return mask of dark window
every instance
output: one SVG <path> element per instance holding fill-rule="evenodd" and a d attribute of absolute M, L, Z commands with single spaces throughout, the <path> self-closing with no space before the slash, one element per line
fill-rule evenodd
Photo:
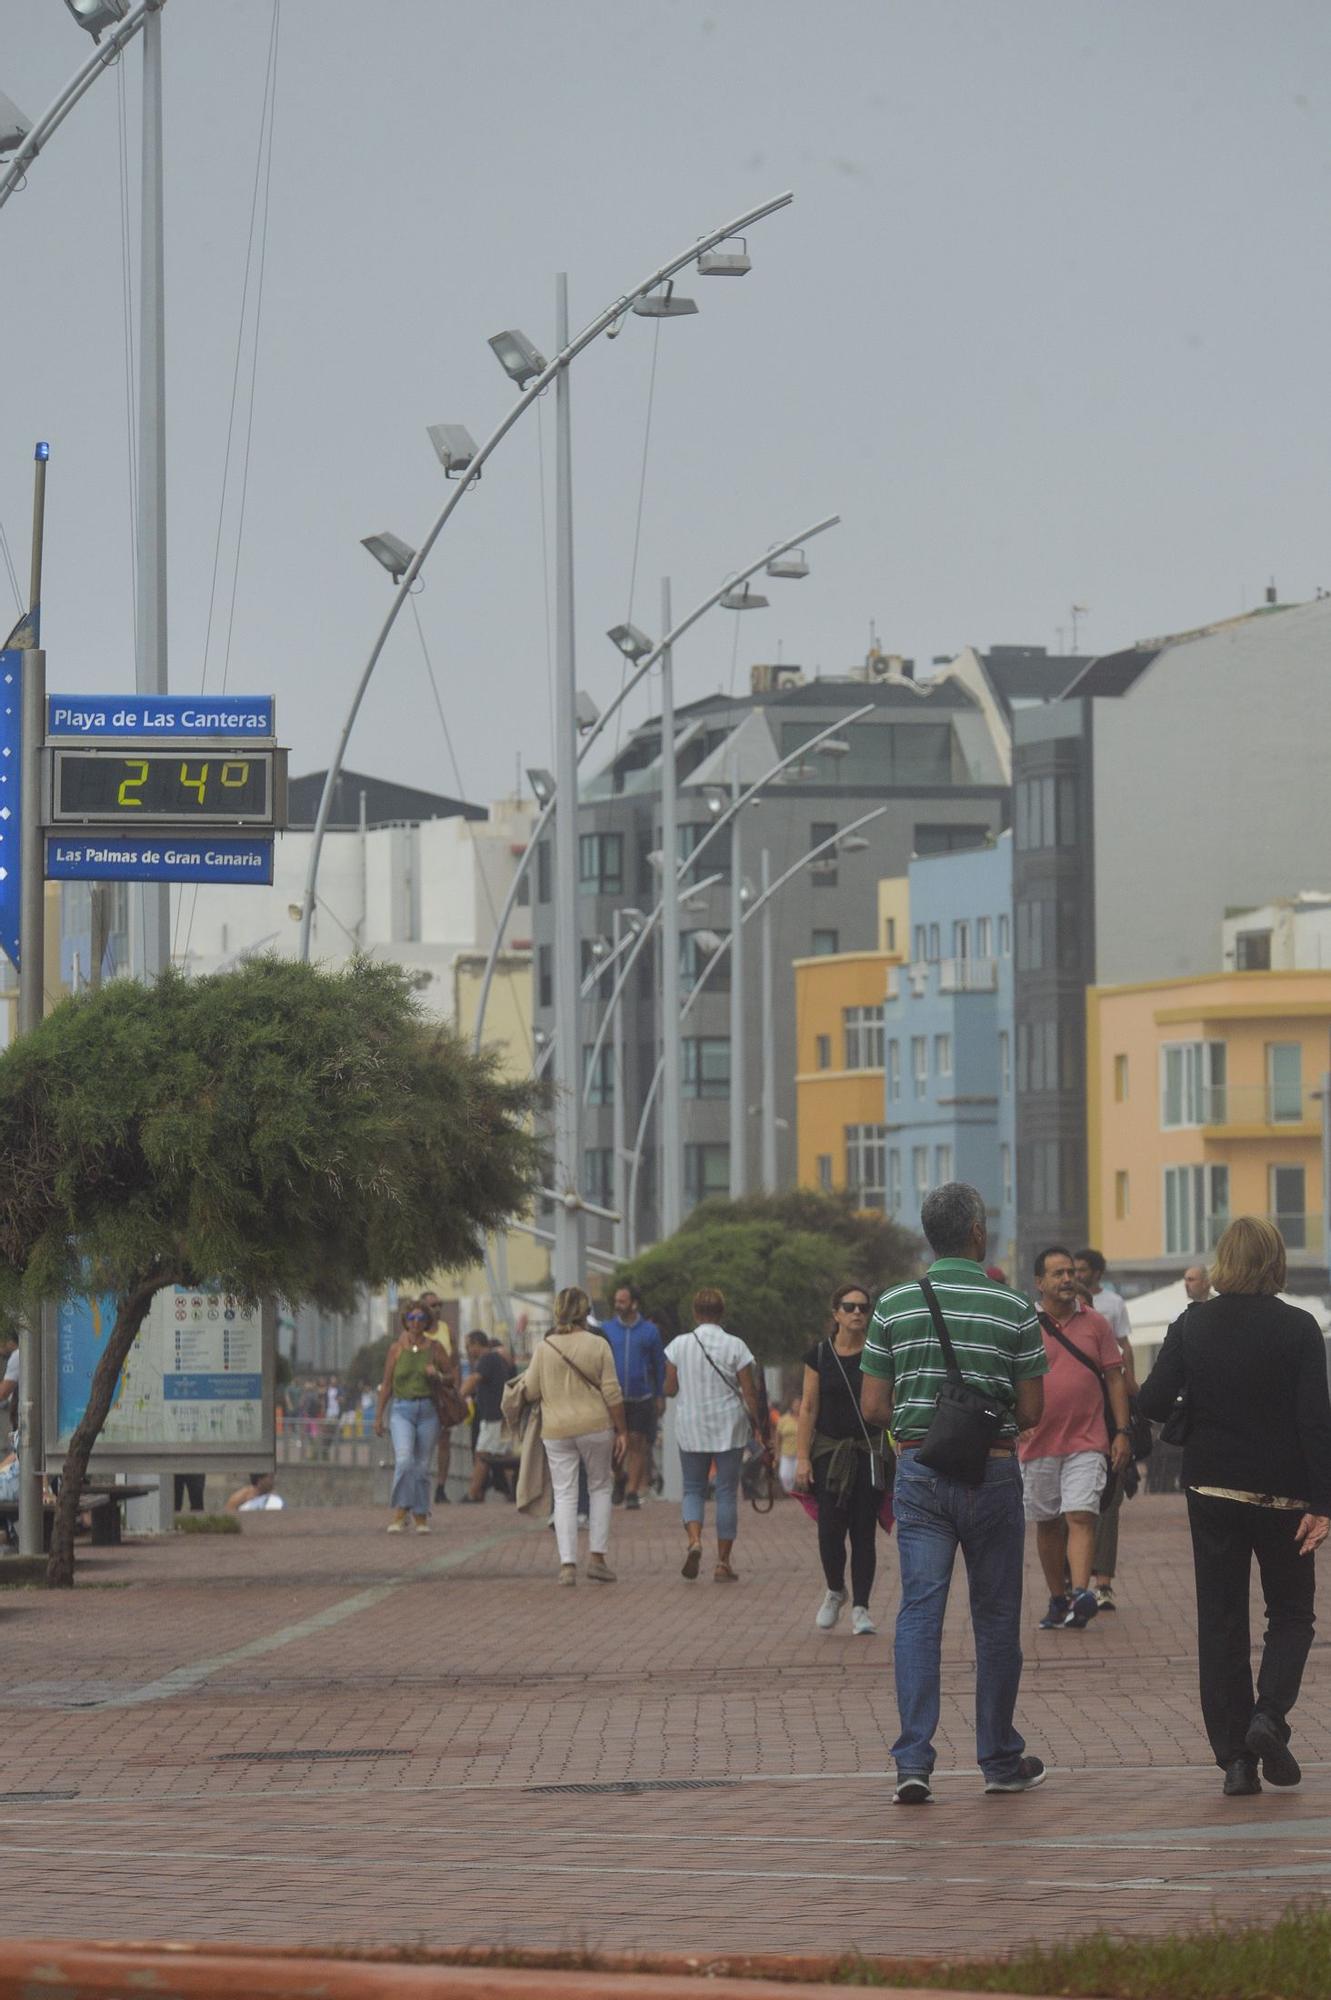
<path fill-rule="evenodd" d="M 833 887 L 838 886 L 838 872 L 835 847 L 829 849 L 811 864 L 810 873 L 814 886 Z M 838 829 L 836 822 L 813 822 L 810 829 L 810 849 L 815 848 L 826 842 L 834 839 Z"/>
<path fill-rule="evenodd" d="M 579 836 L 579 888 L 582 893 L 609 895 L 623 894 L 623 836 L 618 833 L 587 833 Z"/>
<path fill-rule="evenodd" d="M 687 1203 L 692 1207 L 711 1197 L 729 1194 L 729 1145 L 723 1144 L 688 1144 L 684 1149 L 685 1193 Z"/>
<path fill-rule="evenodd" d="M 537 845 L 536 855 L 537 873 L 537 901 L 542 904 L 549 903 L 551 896 L 551 865 L 550 844 L 549 840 L 541 840 Z"/>
<path fill-rule="evenodd" d="M 1271 970 L 1271 931 L 1239 932 L 1236 937 L 1236 969 L 1240 971 Z"/>
<path fill-rule="evenodd" d="M 596 1147 L 583 1150 L 583 1196 L 598 1206 L 608 1208 L 613 1206 L 613 1155 L 611 1147 Z"/>
<path fill-rule="evenodd" d="M 830 929 L 813 929 L 811 944 L 811 954 L 815 956 L 822 955 L 836 955 L 839 951 L 839 931 Z"/>
<path fill-rule="evenodd" d="M 709 839 L 705 850 L 692 872 L 692 880 L 697 881 L 716 874 L 729 880 L 731 841 L 731 829 L 728 824 Z M 677 828 L 677 860 L 680 865 L 689 862 L 699 844 L 712 832 L 713 821 L 680 824 Z"/>
<path fill-rule="evenodd" d="M 650 827 L 640 827 L 635 835 L 636 877 L 636 892 L 641 898 L 654 891 L 656 878 L 649 859 L 653 844 Z"/>
<path fill-rule="evenodd" d="M 529 908 L 531 901 L 531 876 L 530 869 L 526 868 L 518 881 L 515 899 L 515 908 Z"/>
<path fill-rule="evenodd" d="M 1068 776 L 1058 778 L 1058 810 L 1057 843 L 1062 846 L 1074 846 L 1077 842 L 1077 790 L 1075 778 Z"/>
<path fill-rule="evenodd" d="M 728 1038 L 688 1037 L 683 1040 L 682 1094 L 687 1098 L 727 1098 L 730 1086 L 730 1046 Z"/>
<path fill-rule="evenodd" d="M 697 932 L 682 932 L 680 936 L 680 977 L 685 996 L 694 987 L 713 956 L 713 952 L 700 944 Z M 704 991 L 708 993 L 728 992 L 730 985 L 730 953 L 728 949 L 719 956 L 707 975 Z"/>
<path fill-rule="evenodd" d="M 604 1042 L 598 1052 L 593 1065 L 592 1060 L 592 1044 L 583 1045 L 583 1076 L 587 1080 L 587 1101 L 590 1105 L 599 1106 L 611 1105 L 614 1101 L 614 1050 L 609 1042 Z"/>
<path fill-rule="evenodd" d="M 816 1058 L 817 1066 L 821 1071 L 831 1067 L 831 1039 L 829 1035 L 817 1035 L 816 1040 Z"/>
<path fill-rule="evenodd" d="M 989 837 L 989 829 L 982 825 L 955 825 L 916 823 L 913 830 L 913 852 L 918 856 L 967 850 L 985 845 Z"/>
<path fill-rule="evenodd" d="M 538 1006 L 543 1009 L 549 1009 L 553 1004 L 552 947 L 543 943 L 538 949 Z"/>

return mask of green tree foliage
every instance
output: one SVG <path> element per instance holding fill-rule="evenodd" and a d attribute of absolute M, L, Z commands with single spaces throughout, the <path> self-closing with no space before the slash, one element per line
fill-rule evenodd
<path fill-rule="evenodd" d="M 378 1390 L 382 1381 L 388 1352 L 395 1335 L 390 1333 L 362 1345 L 355 1353 L 341 1377 L 341 1385 L 346 1397 L 358 1397 L 366 1389 Z"/>
<path fill-rule="evenodd" d="M 525 1206 L 538 1177 L 537 1148 L 527 1126 L 537 1098 L 531 1085 L 502 1080 L 490 1058 L 475 1055 L 450 1031 L 427 1021 L 405 975 L 392 966 L 362 961 L 337 974 L 272 958 L 253 960 L 236 972 L 190 981 L 169 973 L 151 987 L 122 980 L 67 1001 L 0 1058 L 0 1303 L 28 1303 L 82 1289 L 115 1294 L 118 1312 L 65 1464 L 48 1580 L 72 1582 L 74 1517 L 79 1489 L 130 1346 L 159 1288 L 213 1281 L 251 1302 L 265 1293 L 345 1311 L 360 1284 L 411 1281 L 476 1260 L 485 1233 Z"/>
<path fill-rule="evenodd" d="M 795 1359 L 828 1324 L 830 1295 L 839 1283 L 852 1279 L 877 1292 L 910 1273 L 919 1263 L 919 1241 L 885 1218 L 855 1210 L 849 1197 L 796 1189 L 783 1194 L 705 1203 L 692 1212 L 678 1232 L 622 1267 L 615 1278 L 629 1278 L 640 1287 L 647 1311 L 675 1331 L 692 1325 L 691 1299 L 699 1286 L 718 1286 L 727 1297 L 726 1326 L 746 1340 L 761 1363 L 777 1364 Z"/>

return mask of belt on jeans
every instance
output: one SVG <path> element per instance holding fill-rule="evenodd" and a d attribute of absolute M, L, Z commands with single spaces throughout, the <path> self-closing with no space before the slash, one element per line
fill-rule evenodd
<path fill-rule="evenodd" d="M 997 1445 L 989 1448 L 988 1457 L 1014 1457 L 1016 1452 L 1016 1445 Z M 897 1453 L 914 1450 L 925 1442 L 924 1437 L 906 1440 L 899 1439 L 895 1440 Z"/>

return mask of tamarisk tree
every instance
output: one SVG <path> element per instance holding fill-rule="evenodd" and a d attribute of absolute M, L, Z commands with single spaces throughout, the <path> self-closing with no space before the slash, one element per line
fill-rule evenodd
<path fill-rule="evenodd" d="M 359 1286 L 415 1279 L 476 1260 L 485 1234 L 525 1207 L 540 1173 L 530 1123 L 534 1086 L 502 1079 L 492 1058 L 474 1054 L 448 1029 L 425 1018 L 408 977 L 396 967 L 362 960 L 337 973 L 268 957 L 230 972 L 189 981 L 171 972 L 149 986 L 120 980 L 66 1001 L 0 1058 L 0 1311 L 79 1291 L 114 1296 L 114 1324 L 96 1364 L 86 1411 L 68 1444 L 53 1532 L 48 1584 L 72 1584 L 78 1495 L 130 1348 L 159 1289 L 212 1282 L 252 1303 L 264 1295 L 346 1310 Z"/>

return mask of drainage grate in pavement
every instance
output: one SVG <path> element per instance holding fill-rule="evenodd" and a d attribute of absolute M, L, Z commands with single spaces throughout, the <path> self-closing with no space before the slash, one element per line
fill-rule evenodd
<path fill-rule="evenodd" d="M 300 1749 L 241 1751 L 215 1754 L 212 1761 L 233 1762 L 340 1761 L 407 1757 L 413 1753 L 405 1749 L 356 1747 L 347 1749 Z"/>
<path fill-rule="evenodd" d="M 523 1788 L 527 1793 L 541 1795 L 632 1795 L 652 1791 L 693 1791 L 705 1789 L 724 1789 L 737 1787 L 739 1779 L 669 1779 L 533 1785 Z"/>
<path fill-rule="evenodd" d="M 61 1802 L 75 1799 L 80 1795 L 76 1789 L 65 1790 L 0 1791 L 0 1804 Z"/>

